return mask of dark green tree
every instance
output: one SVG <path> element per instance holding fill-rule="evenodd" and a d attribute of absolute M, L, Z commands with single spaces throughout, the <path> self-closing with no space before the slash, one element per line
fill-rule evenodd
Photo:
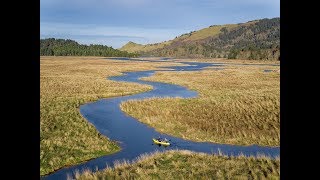
<path fill-rule="evenodd" d="M 129 53 L 125 51 L 121 51 L 108 46 L 91 44 L 89 46 L 85 45 L 78 44 L 76 41 L 68 39 L 62 39 L 49 38 L 45 39 L 40 39 L 40 55 L 43 56 L 95 56 L 116 57 L 136 57 L 140 55 L 136 53 Z"/>

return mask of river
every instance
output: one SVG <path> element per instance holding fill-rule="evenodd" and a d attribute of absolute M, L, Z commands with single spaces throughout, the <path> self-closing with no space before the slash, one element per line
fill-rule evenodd
<path fill-rule="evenodd" d="M 197 152 L 212 153 L 216 153 L 220 152 L 226 155 L 238 155 L 242 154 L 247 156 L 265 155 L 272 157 L 280 156 L 280 147 L 267 147 L 255 145 L 245 146 L 224 144 L 220 144 L 204 142 L 195 142 L 159 133 L 153 128 L 140 122 L 134 118 L 127 115 L 120 109 L 120 103 L 134 99 L 142 99 L 156 97 L 170 97 L 193 98 L 198 96 L 198 93 L 178 85 L 164 83 L 139 80 L 140 78 L 152 76 L 157 71 L 141 71 L 137 72 L 126 72 L 121 76 L 108 77 L 110 80 L 126 82 L 133 82 L 141 84 L 145 84 L 153 86 L 153 90 L 137 94 L 125 96 L 103 99 L 88 103 L 80 106 L 80 111 L 83 117 L 93 124 L 100 133 L 119 143 L 121 151 L 114 154 L 103 156 L 74 166 L 66 167 L 46 176 L 41 179 L 67 179 L 68 173 L 71 178 L 76 170 L 81 171 L 88 169 L 92 171 L 102 170 L 108 166 L 112 167 L 115 160 L 123 160 L 132 161 L 140 155 L 146 153 L 150 153 L 156 151 L 164 151 L 170 149 L 178 149 L 189 150 Z M 220 63 L 181 62 L 186 66 L 173 66 L 162 68 L 168 71 L 198 71 L 208 67 L 216 67 L 216 70 L 221 70 L 224 65 Z M 152 143 L 152 138 L 160 136 L 171 140 L 171 145 L 167 147 L 159 146 Z M 130 58 L 118 59 L 121 60 L 131 60 Z M 167 59 L 160 59 L 160 62 Z"/>

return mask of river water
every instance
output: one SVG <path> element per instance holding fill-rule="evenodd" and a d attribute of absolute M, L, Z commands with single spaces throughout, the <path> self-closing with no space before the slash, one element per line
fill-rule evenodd
<path fill-rule="evenodd" d="M 41 179 L 66 179 L 69 174 L 71 178 L 76 170 L 81 172 L 86 169 L 93 171 L 104 169 L 108 166 L 112 167 L 115 160 L 123 160 L 132 161 L 140 155 L 146 153 L 150 153 L 156 151 L 163 151 L 171 149 L 177 149 L 208 153 L 216 153 L 220 152 L 227 155 L 237 155 L 241 154 L 249 156 L 264 155 L 275 157 L 280 156 L 280 147 L 266 147 L 254 145 L 248 146 L 244 146 L 190 141 L 160 133 L 153 128 L 142 123 L 121 111 L 119 105 L 123 102 L 134 99 L 142 99 L 156 97 L 169 97 L 192 98 L 197 97 L 198 93 L 181 86 L 165 83 L 144 81 L 138 79 L 145 77 L 152 76 L 156 71 L 141 71 L 137 72 L 126 72 L 121 76 L 108 77 L 110 80 L 126 82 L 133 82 L 141 84 L 145 84 L 153 86 L 153 90 L 146 92 L 133 95 L 102 99 L 89 103 L 80 106 L 80 111 L 83 117 L 93 124 L 100 133 L 108 137 L 112 140 L 117 141 L 121 147 L 121 151 L 117 153 L 100 157 L 71 167 L 66 167 L 46 176 Z M 222 69 L 224 65 L 220 63 L 208 63 L 184 62 L 185 66 L 170 66 L 168 71 L 198 71 L 208 67 L 216 67 L 217 70 Z M 152 138 L 160 136 L 171 140 L 171 145 L 167 147 L 159 146 L 152 143 Z M 128 57 L 120 60 L 130 60 Z M 159 59 L 163 61 L 168 59 Z"/>

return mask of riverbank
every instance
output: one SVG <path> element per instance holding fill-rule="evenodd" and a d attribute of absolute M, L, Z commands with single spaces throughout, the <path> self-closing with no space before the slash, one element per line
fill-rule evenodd
<path fill-rule="evenodd" d="M 249 145 L 254 144 L 266 146 L 280 146 L 280 79 L 279 66 L 264 66 L 254 65 L 262 62 L 251 61 L 251 65 L 245 65 L 249 61 L 245 61 L 242 66 L 240 62 L 234 65 L 235 61 L 224 61 L 220 60 L 219 63 L 233 63 L 219 68 L 224 68 L 219 70 L 213 70 L 217 67 L 211 67 L 204 71 L 186 72 L 158 72 L 153 76 L 147 78 L 143 78 L 144 80 L 177 84 L 199 92 L 199 98 L 188 99 L 170 98 L 155 98 L 144 100 L 132 100 L 121 104 L 121 109 L 131 116 L 142 122 L 154 127 L 157 131 L 178 137 L 199 142 L 209 142 L 242 145 Z M 275 70 L 271 72 L 264 72 L 265 69 Z"/>
<path fill-rule="evenodd" d="M 141 155 L 137 160 L 132 163 L 128 162 L 118 162 L 114 168 L 107 168 L 104 170 L 93 173 L 89 170 L 82 172 L 76 172 L 75 177 L 80 180 L 89 179 L 280 179 L 280 162 L 279 158 L 275 159 L 271 159 L 267 157 L 252 157 L 238 156 L 238 157 L 219 155 L 199 153 L 188 151 L 183 151 L 171 150 L 164 153 L 157 152 L 150 154 Z"/>
<path fill-rule="evenodd" d="M 151 86 L 132 83 L 114 82 L 105 78 L 109 76 L 121 75 L 125 71 L 130 71 L 155 69 L 160 63 L 140 62 L 130 62 L 106 60 L 102 57 L 67 57 L 41 56 L 40 59 L 40 175 L 44 175 L 66 166 L 74 165 L 90 159 L 117 152 L 121 149 L 115 142 L 111 141 L 105 136 L 99 133 L 94 126 L 81 116 L 79 109 L 80 105 L 103 98 L 133 94 L 146 91 L 151 90 Z M 175 63 L 168 63 L 165 65 L 178 65 Z"/>

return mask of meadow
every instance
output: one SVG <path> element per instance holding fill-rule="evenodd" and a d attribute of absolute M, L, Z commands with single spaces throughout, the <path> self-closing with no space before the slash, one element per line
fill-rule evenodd
<path fill-rule="evenodd" d="M 67 57 L 41 56 L 40 59 L 40 175 L 44 175 L 66 166 L 72 165 L 94 158 L 104 155 L 114 153 L 121 149 L 117 144 L 98 132 L 92 124 L 82 117 L 79 111 L 79 106 L 83 104 L 103 98 L 126 95 L 151 90 L 151 86 L 133 83 L 115 82 L 105 78 L 109 76 L 121 75 L 121 72 L 128 71 L 135 71 L 155 69 L 163 64 L 166 65 L 177 65 L 177 63 L 138 62 L 105 60 L 101 57 Z"/>
<path fill-rule="evenodd" d="M 199 92 L 199 97 L 187 99 L 175 98 L 155 98 L 143 100 L 132 100 L 121 104 L 121 109 L 131 116 L 135 117 L 140 121 L 153 127 L 160 132 L 187 139 L 200 142 L 209 142 L 242 145 L 249 145 L 254 144 L 266 146 L 280 146 L 280 66 L 258 66 L 254 65 L 246 66 L 232 65 L 235 63 L 243 63 L 248 61 L 221 60 L 217 62 L 228 62 L 229 64 L 219 71 L 212 67 L 202 71 L 196 72 L 158 72 L 153 76 L 147 78 L 143 78 L 144 80 L 178 84 Z M 265 63 L 260 61 L 250 61 L 252 63 Z M 265 69 L 273 70 L 270 72 L 264 72 Z M 204 59 L 199 61 L 208 61 Z"/>
<path fill-rule="evenodd" d="M 171 150 L 163 153 L 157 152 L 150 154 L 141 155 L 137 160 L 132 163 L 124 161 L 117 161 L 114 168 L 109 167 L 104 170 L 93 173 L 89 170 L 82 172 L 77 171 L 75 174 L 76 179 L 82 180 L 113 179 L 280 179 L 280 162 L 279 158 L 273 159 L 264 156 L 254 157 L 236 156 L 238 157 L 230 156 L 225 156 L 221 154 L 209 154 L 197 153 L 189 151 L 183 151 Z"/>
<path fill-rule="evenodd" d="M 235 59 L 217 58 L 199 58 L 193 59 L 189 58 L 189 59 L 176 58 L 175 60 L 178 62 L 198 62 L 219 63 L 223 63 L 228 65 L 237 64 L 250 64 L 271 65 L 280 65 L 280 61 L 262 60 L 255 60 L 239 59 Z"/>

